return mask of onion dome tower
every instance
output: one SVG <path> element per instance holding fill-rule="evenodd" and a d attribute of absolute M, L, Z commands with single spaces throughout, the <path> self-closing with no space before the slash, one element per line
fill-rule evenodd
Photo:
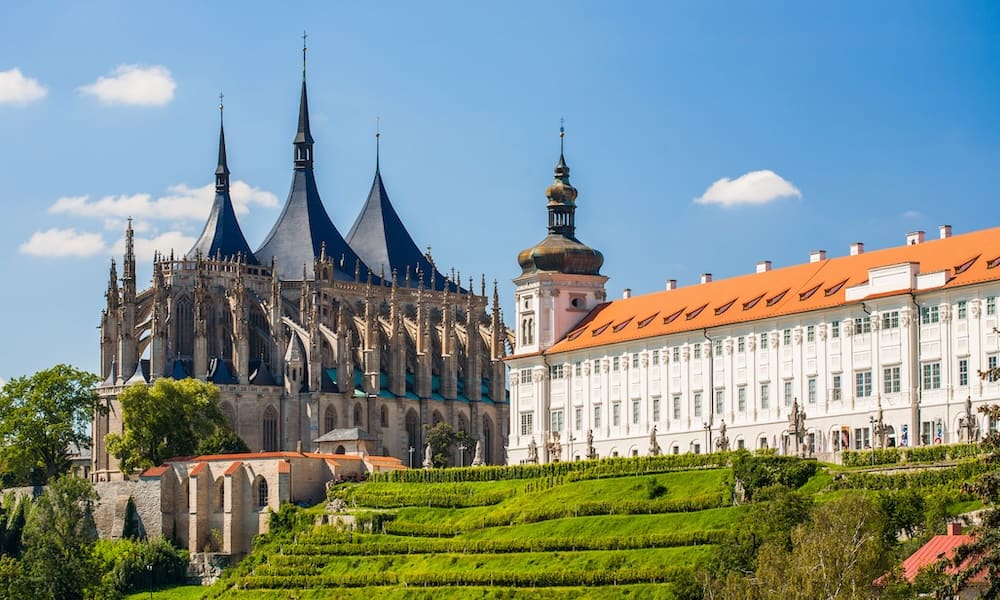
<path fill-rule="evenodd" d="M 515 279 L 518 327 L 515 346 L 515 354 L 543 351 L 566 335 L 592 308 L 605 299 L 604 284 L 608 278 L 599 273 L 604 260 L 602 253 L 578 241 L 575 232 L 575 216 L 577 191 L 569 181 L 570 170 L 564 158 L 565 128 L 560 126 L 560 157 L 554 171 L 555 180 L 546 190 L 548 218 L 548 234 L 540 243 L 519 253 L 518 262 L 522 270 L 521 275 Z"/>
<path fill-rule="evenodd" d="M 412 274 L 409 280 L 412 287 L 416 287 L 422 283 L 425 288 L 441 291 L 447 287 L 449 291 L 455 292 L 459 289 L 456 284 L 448 281 L 418 248 L 389 200 L 380 172 L 378 148 L 380 133 L 376 133 L 376 170 L 371 190 L 363 207 L 346 238 L 349 245 L 370 268 L 380 273 L 397 273 L 399 277 L 408 272 Z"/>
<path fill-rule="evenodd" d="M 237 220 L 230 194 L 230 171 L 228 167 L 222 115 L 224 108 L 220 93 L 220 131 L 218 164 L 215 174 L 215 196 L 211 210 L 201 235 L 185 256 L 188 260 L 202 257 L 228 259 L 241 258 L 248 264 L 256 265 L 257 261 L 248 244 Z"/>
<path fill-rule="evenodd" d="M 303 43 L 303 73 L 297 134 L 294 139 L 294 168 L 292 184 L 284 207 L 277 221 L 256 253 L 257 260 L 264 264 L 270 264 L 276 260 L 279 278 L 283 280 L 297 279 L 297 275 L 304 266 L 312 266 L 316 257 L 320 256 L 325 244 L 326 255 L 332 258 L 335 266 L 334 277 L 339 280 L 355 280 L 355 272 L 369 271 L 368 267 L 349 246 L 332 222 L 323 205 L 317 187 L 313 170 L 313 149 L 314 141 L 310 130 L 305 69 L 306 47 Z M 306 277 L 311 278 L 311 268 L 306 270 Z"/>

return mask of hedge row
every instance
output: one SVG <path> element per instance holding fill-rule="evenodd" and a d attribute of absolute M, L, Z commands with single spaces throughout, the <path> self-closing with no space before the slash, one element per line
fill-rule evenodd
<path fill-rule="evenodd" d="M 842 461 L 845 466 L 854 467 L 905 463 L 936 462 L 974 457 L 983 454 L 985 450 L 981 444 L 971 443 L 964 444 L 937 445 L 914 447 L 903 447 L 869 450 L 852 451 L 848 450 L 842 453 Z"/>
<path fill-rule="evenodd" d="M 568 517 L 635 514 L 654 514 L 692 512 L 727 506 L 726 500 L 720 493 L 708 493 L 701 495 L 678 499 L 629 500 L 611 501 L 588 501 L 573 505 L 554 505 L 527 507 L 493 512 L 484 516 L 482 520 L 482 528 L 512 525 L 520 523 L 530 523 Z"/>
<path fill-rule="evenodd" d="M 398 585 L 435 587 L 442 586 L 493 586 L 518 587 L 595 586 L 647 583 L 662 583 L 690 579 L 692 573 L 689 567 L 664 566 L 659 568 L 604 570 L 557 570 L 533 572 L 525 572 L 512 570 L 503 572 L 468 571 L 458 572 L 432 572 L 401 574 L 389 571 L 373 573 L 354 573 L 335 575 L 252 575 L 241 578 L 237 586 L 242 589 L 307 589 Z"/>
<path fill-rule="evenodd" d="M 622 536 L 584 538 L 574 537 L 557 537 L 530 539 L 494 539 L 472 540 L 440 539 L 420 539 L 400 541 L 381 541 L 374 537 L 356 537 L 354 542 L 328 543 L 313 543 L 307 540 L 284 549 L 283 555 L 271 557 L 275 564 L 285 563 L 285 557 L 308 557 L 313 560 L 303 561 L 320 567 L 326 564 L 325 556 L 346 556 L 369 555 L 454 553 L 471 554 L 499 554 L 529 552 L 579 551 L 586 550 L 623 550 L 688 546 L 721 543 L 726 532 L 722 530 L 698 531 Z M 294 559 L 286 562 L 298 564 Z"/>
<path fill-rule="evenodd" d="M 878 473 L 864 472 L 844 473 L 837 476 L 834 481 L 834 487 L 838 489 L 854 489 L 887 490 L 910 488 L 924 488 L 942 485 L 951 485 L 971 479 L 975 476 L 987 470 L 987 466 L 981 461 L 962 463 L 956 467 L 917 470 L 894 473 Z"/>
<path fill-rule="evenodd" d="M 391 521 L 383 525 L 383 531 L 385 534 L 405 536 L 424 537 L 453 537 L 463 532 L 448 524 L 441 525 L 429 523 L 417 523 L 405 521 Z"/>
<path fill-rule="evenodd" d="M 330 499 L 338 498 L 358 506 L 377 508 L 396 508 L 408 506 L 422 506 L 440 508 L 463 508 L 494 505 L 514 496 L 515 490 L 472 491 L 426 490 L 382 490 L 365 486 L 348 488 L 332 487 L 329 494 Z"/>
<path fill-rule="evenodd" d="M 604 459 L 555 463 L 437 469 L 414 469 L 371 474 L 369 481 L 378 482 L 434 483 L 452 483 L 514 480 L 567 475 L 566 481 L 597 478 L 629 476 L 699 468 L 722 467 L 729 465 L 732 452 L 723 453 L 663 455 L 659 456 L 605 458 Z"/>

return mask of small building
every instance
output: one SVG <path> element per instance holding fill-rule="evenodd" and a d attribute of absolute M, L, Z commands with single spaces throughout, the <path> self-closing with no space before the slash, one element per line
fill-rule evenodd
<path fill-rule="evenodd" d="M 948 529 L 946 535 L 936 535 L 906 559 L 902 563 L 902 576 L 908 582 L 913 583 L 919 573 L 923 570 L 931 567 L 943 559 L 950 560 L 954 555 L 957 548 L 972 541 L 972 535 L 962 533 L 962 525 L 956 522 L 948 523 Z M 986 570 L 971 577 L 966 586 L 953 598 L 960 600 L 979 598 L 988 586 Z M 957 572 L 956 568 L 949 566 L 944 570 L 949 575 Z M 875 583 L 880 584 L 881 579 Z"/>

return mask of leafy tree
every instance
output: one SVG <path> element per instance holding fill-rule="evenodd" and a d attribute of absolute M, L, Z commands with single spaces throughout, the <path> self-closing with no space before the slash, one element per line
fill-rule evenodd
<path fill-rule="evenodd" d="M 807 496 L 779 485 L 759 489 L 755 497 L 757 501 L 749 507 L 748 513 L 739 526 L 730 532 L 727 539 L 718 546 L 718 554 L 715 560 L 715 570 L 720 576 L 727 571 L 734 571 L 745 575 L 753 574 L 757 567 L 757 555 L 762 546 L 768 543 L 776 545 L 788 552 L 792 550 L 792 531 L 798 525 L 808 520 L 812 501 Z"/>
<path fill-rule="evenodd" d="M 0 538 L 0 554 L 15 557 L 20 556 L 22 549 L 22 540 L 23 532 L 26 521 L 27 509 L 31 500 L 25 498 L 18 500 L 13 493 L 8 493 L 4 498 L 2 508 L 2 518 L 0 518 L 2 534 Z"/>
<path fill-rule="evenodd" d="M 123 434 L 109 434 L 106 439 L 109 452 L 119 459 L 122 472 L 130 473 L 148 467 L 161 464 L 169 458 L 199 454 L 203 442 L 212 444 L 211 450 L 234 447 L 226 444 L 239 437 L 230 429 L 219 407 L 219 390 L 215 385 L 190 378 L 179 380 L 160 378 L 151 386 L 137 384 L 125 388 L 118 396 L 122 411 Z M 241 439 L 238 448 L 246 449 Z"/>
<path fill-rule="evenodd" d="M 97 376 L 68 365 L 61 364 L 28 376 L 11 379 L 0 391 L 0 457 L 16 482 L 38 484 L 43 484 L 51 478 L 68 470 L 70 464 L 68 451 L 72 443 L 83 449 L 90 446 L 90 435 L 86 431 L 98 402 L 93 389 L 99 380 Z"/>
<path fill-rule="evenodd" d="M 217 428 L 213 434 L 199 443 L 196 453 L 200 455 L 227 454 L 232 453 L 243 453 L 250 452 L 249 448 L 242 438 L 227 425 L 227 426 Z"/>
<path fill-rule="evenodd" d="M 432 461 L 435 467 L 447 467 L 452 446 L 459 443 L 464 444 L 470 451 L 474 446 L 474 439 L 468 434 L 462 431 L 455 431 L 448 423 L 440 422 L 431 427 L 426 427 L 426 441 L 431 445 L 432 453 Z"/>
<path fill-rule="evenodd" d="M 36 499 L 28 517 L 24 533 L 25 551 L 22 566 L 32 588 L 34 597 L 71 600 L 86 598 L 88 590 L 99 584 L 100 572 L 91 550 L 97 535 L 91 512 L 98 495 L 90 482 L 76 476 L 68 475 L 53 478 L 43 494 Z"/>

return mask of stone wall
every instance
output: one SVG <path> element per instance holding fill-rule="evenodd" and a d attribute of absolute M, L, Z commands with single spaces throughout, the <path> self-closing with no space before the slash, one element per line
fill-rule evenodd
<path fill-rule="evenodd" d="M 106 539 L 116 539 L 121 537 L 128 497 L 132 497 L 143 529 L 149 537 L 164 536 L 169 538 L 172 532 L 164 530 L 163 515 L 161 511 L 161 484 L 159 480 L 141 480 L 139 481 L 117 481 L 96 483 L 95 488 L 100 498 L 94 512 L 94 519 L 100 537 Z"/>

